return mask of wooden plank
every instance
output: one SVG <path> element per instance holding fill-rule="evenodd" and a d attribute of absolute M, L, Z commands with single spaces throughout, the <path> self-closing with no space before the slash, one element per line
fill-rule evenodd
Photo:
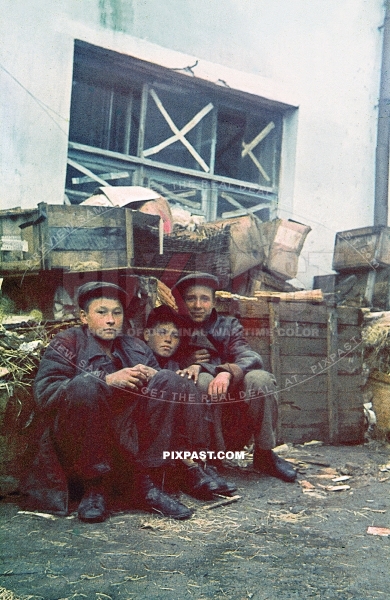
<path fill-rule="evenodd" d="M 244 149 L 243 149 L 241 154 L 242 158 L 248 153 L 254 149 L 274 128 L 275 126 L 274 122 L 271 121 L 249 144 L 243 144 Z"/>
<path fill-rule="evenodd" d="M 313 356 L 324 356 L 326 353 L 326 342 L 324 338 L 280 338 L 280 355 L 304 356 L 308 355 Z"/>
<path fill-rule="evenodd" d="M 270 352 L 270 342 L 269 337 L 265 338 L 256 337 L 246 337 L 247 340 L 252 349 L 262 355 L 265 354 L 269 354 Z"/>
<path fill-rule="evenodd" d="M 311 410 L 297 410 L 292 408 L 288 405 L 280 405 L 281 421 L 281 427 L 292 426 L 296 427 L 303 426 L 311 426 L 316 425 L 322 427 L 328 438 L 327 416 L 327 412 L 326 408 L 322 410 L 315 408 Z"/>
<path fill-rule="evenodd" d="M 280 406 L 289 405 L 292 409 L 301 411 L 305 413 L 311 410 L 327 410 L 327 394 L 325 388 L 316 392 L 307 390 L 299 385 L 293 388 L 287 388 L 279 393 L 279 398 Z M 339 411 L 343 411 L 344 419 L 350 410 L 360 409 L 362 406 L 361 396 L 356 392 L 360 389 L 358 387 L 355 391 L 341 390 L 336 384 L 335 396 L 336 394 Z"/>
<path fill-rule="evenodd" d="M 126 230 L 122 227 L 106 227 L 86 228 L 80 227 L 76 229 L 71 227 L 48 227 L 48 233 L 52 252 L 71 251 L 79 252 L 88 251 L 115 250 L 119 251 L 126 248 Z"/>
<path fill-rule="evenodd" d="M 190 208 L 198 209 L 199 210 L 201 206 L 199 202 L 195 202 L 188 199 L 184 194 L 173 192 L 167 188 L 163 185 L 153 180 L 151 186 L 157 191 L 161 193 L 165 197 L 175 202 L 181 203 Z M 196 190 L 193 190 L 193 194 L 196 195 Z"/>
<path fill-rule="evenodd" d="M 269 309 L 270 313 L 269 317 L 270 337 L 271 359 L 271 371 L 275 378 L 277 383 L 279 382 L 281 377 L 280 362 L 280 350 L 279 343 L 280 339 L 278 333 L 279 325 L 279 301 L 270 302 Z M 281 417 L 279 412 L 276 430 L 277 438 L 281 427 Z"/>
<path fill-rule="evenodd" d="M 58 206 L 50 205 L 47 212 L 48 216 L 49 227 L 67 227 L 76 229 L 81 228 L 93 228 L 105 226 L 108 227 L 125 227 L 125 216 L 124 209 L 114 207 L 74 206 Z"/>
<path fill-rule="evenodd" d="M 211 102 L 192 118 L 190 122 L 180 130 L 173 121 L 169 114 L 162 103 L 155 90 L 151 89 L 150 94 L 174 135 L 156 146 L 143 151 L 142 156 L 146 157 L 150 155 L 158 153 L 162 149 L 176 141 L 180 140 L 194 158 L 207 174 L 210 169 L 203 159 L 191 144 L 184 136 L 186 131 L 190 131 L 208 112 L 214 108 L 213 104 Z"/>
<path fill-rule="evenodd" d="M 36 271 L 40 270 L 41 266 L 41 259 L 33 255 L 31 259 L 25 259 L 18 261 L 0 261 L 0 273 L 5 273 L 10 272 L 15 273 L 19 273 L 31 271 Z"/>
<path fill-rule="evenodd" d="M 326 323 L 321 324 L 305 322 L 289 322 L 284 320 L 280 320 L 280 335 L 285 338 L 300 338 L 304 340 L 309 339 L 321 339 L 326 340 L 327 336 L 327 330 Z M 265 337 L 269 335 L 268 319 L 266 315 L 260 318 L 240 318 L 240 321 L 244 328 L 244 333 L 249 337 Z M 343 348 L 343 343 L 350 342 L 355 346 L 361 339 L 361 327 L 352 325 L 339 325 L 338 330 L 338 339 L 341 343 L 338 347 Z M 227 314 L 229 312 L 221 311 Z"/>
<path fill-rule="evenodd" d="M 338 415 L 338 409 L 336 389 L 337 365 L 333 364 L 327 369 L 327 400 L 328 416 L 329 438 L 331 443 L 335 444 L 339 442 Z M 328 310 L 328 336 L 327 341 L 328 357 L 332 357 L 333 355 L 337 355 L 337 309 L 329 307 Z"/>
<path fill-rule="evenodd" d="M 105 268 L 126 268 L 127 264 L 127 254 L 125 249 L 120 252 L 112 250 L 110 251 L 89 251 L 79 252 L 75 251 L 65 252 L 51 252 L 51 268 L 60 268 L 82 270 L 84 264 L 86 269 L 90 271 L 93 266 L 93 270 L 97 270 Z"/>
<path fill-rule="evenodd" d="M 79 163 L 68 157 L 67 162 L 69 165 L 76 169 L 97 182 L 102 186 L 109 186 L 111 185 L 94 173 L 89 169 L 85 167 Z"/>
<path fill-rule="evenodd" d="M 330 357 L 322 356 L 323 357 L 314 356 L 300 356 L 280 355 L 281 371 L 282 374 L 290 374 L 294 373 L 301 374 L 305 374 L 308 376 L 317 376 L 322 373 L 326 374 L 331 367 L 336 366 L 339 373 L 357 374 L 361 372 L 362 365 L 362 361 L 360 353 L 350 353 L 347 357 L 338 358 L 338 351 L 337 347 Z"/>
<path fill-rule="evenodd" d="M 373 299 L 376 279 L 376 270 L 372 268 L 372 269 L 369 270 L 367 279 L 367 283 L 364 295 L 364 299 L 366 303 L 367 306 L 372 306 Z"/>
<path fill-rule="evenodd" d="M 133 264 L 134 252 L 134 247 L 133 224 L 133 214 L 131 210 L 125 209 L 125 217 L 126 239 L 126 254 L 127 258 L 126 263 L 129 268 Z"/>
<path fill-rule="evenodd" d="M 290 426 L 283 425 L 281 433 L 282 438 L 278 439 L 278 444 L 285 443 L 290 443 L 301 444 L 313 440 L 318 440 L 323 442 L 328 443 L 327 434 L 320 425 L 315 426 L 311 425 L 307 426 L 300 426 L 288 425 Z"/>
<path fill-rule="evenodd" d="M 121 153 L 93 147 L 93 155 L 96 155 L 118 160 L 122 163 L 127 163 L 156 168 L 179 175 L 188 175 L 195 179 L 198 179 L 201 186 L 204 181 L 220 183 L 226 184 L 225 189 L 230 185 L 237 189 L 241 186 L 245 190 L 257 192 L 265 191 L 266 192 L 276 193 L 276 190 L 271 186 L 261 185 L 241 180 L 237 180 L 230 177 L 221 176 L 194 170 L 149 159 L 142 158 L 139 153 L 137 157 L 123 154 Z M 86 145 L 74 142 L 69 142 L 68 145 L 69 150 L 73 151 L 72 154 L 81 153 L 91 156 L 91 147 Z M 270 207 L 274 204 L 275 200 L 271 199 L 267 206 Z M 142 123 L 142 119 L 140 119 L 140 124 Z"/>

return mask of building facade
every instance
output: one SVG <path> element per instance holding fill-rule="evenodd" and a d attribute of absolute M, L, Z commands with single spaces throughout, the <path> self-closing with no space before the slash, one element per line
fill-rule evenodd
<path fill-rule="evenodd" d="M 264 221 L 278 216 L 302 222 L 313 227 L 301 256 L 299 280 L 310 288 L 313 276 L 330 273 L 335 232 L 373 224 L 376 132 L 384 10 L 383 0 L 222 0 L 216 3 L 205 0 L 76 0 L 27 2 L 2 0 L 0 80 L 2 137 L 0 154 L 2 181 L 1 208 L 31 208 L 40 203 L 79 203 L 101 185 L 143 185 L 155 189 L 169 200 L 211 220 L 252 212 Z"/>

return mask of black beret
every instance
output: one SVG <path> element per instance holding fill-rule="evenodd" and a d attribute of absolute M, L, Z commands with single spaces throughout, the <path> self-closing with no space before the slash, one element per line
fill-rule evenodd
<path fill-rule="evenodd" d="M 219 290 L 219 281 L 217 277 L 208 273 L 200 272 L 195 272 L 195 273 L 187 275 L 182 278 L 173 286 L 172 291 L 173 293 L 176 289 L 181 296 L 187 288 L 194 285 L 205 286 L 215 290 Z"/>
<path fill-rule="evenodd" d="M 128 300 L 128 295 L 125 290 L 115 284 L 104 282 L 88 282 L 80 287 L 77 294 L 77 301 L 80 308 L 84 310 L 86 302 L 90 300 L 104 297 L 113 298 L 117 298 L 121 303 L 124 309 L 126 308 Z"/>

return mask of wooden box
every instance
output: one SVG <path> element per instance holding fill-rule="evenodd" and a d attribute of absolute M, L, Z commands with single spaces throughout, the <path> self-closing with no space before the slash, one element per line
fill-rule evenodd
<path fill-rule="evenodd" d="M 26 270 L 31 264 L 32 260 L 32 249 L 33 245 L 32 232 L 31 228 L 25 229 L 20 228 L 25 222 L 29 222 L 36 218 L 37 209 L 28 209 L 14 208 L 0 211 L 0 271 L 15 272 Z M 40 266 L 38 261 L 36 267 Z"/>
<path fill-rule="evenodd" d="M 390 266 L 390 228 L 383 226 L 374 226 L 340 232 L 336 233 L 333 261 L 333 269 L 336 271 L 341 271 L 358 268 L 362 268 L 367 269 L 379 266 Z"/>
<path fill-rule="evenodd" d="M 316 440 L 334 444 L 353 443 L 362 443 L 364 439 L 364 414 L 361 388 L 363 384 L 362 367 L 362 349 L 360 327 L 361 309 L 352 307 L 330 307 L 323 304 L 316 305 L 303 302 L 268 301 L 263 299 L 237 300 L 219 298 L 217 310 L 239 317 L 250 345 L 263 357 L 265 369 L 271 371 L 276 376 L 279 402 L 278 442 L 301 443 Z"/>
<path fill-rule="evenodd" d="M 41 269 L 49 270 L 59 268 L 82 271 L 83 270 L 121 268 L 131 267 L 137 252 L 142 248 L 148 248 L 150 252 L 159 252 L 161 231 L 159 216 L 145 214 L 128 209 L 114 207 L 51 205 L 40 202 L 36 220 L 30 225 L 33 229 L 33 256 L 39 257 Z"/>

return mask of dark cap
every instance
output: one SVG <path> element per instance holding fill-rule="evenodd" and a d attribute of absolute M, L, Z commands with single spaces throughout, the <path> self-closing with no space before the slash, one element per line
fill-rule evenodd
<path fill-rule="evenodd" d="M 128 294 L 120 287 L 114 284 L 106 282 L 88 282 L 80 287 L 77 294 L 77 301 L 80 308 L 84 310 L 87 301 L 104 297 L 118 299 L 124 308 L 126 308 L 128 300 Z"/>
<path fill-rule="evenodd" d="M 201 272 L 197 272 L 192 274 L 187 275 L 182 278 L 173 286 L 172 291 L 173 292 L 177 290 L 181 296 L 187 288 L 195 285 L 204 286 L 208 287 L 214 290 L 219 290 L 219 281 L 217 277 L 213 275 L 207 273 Z"/>
<path fill-rule="evenodd" d="M 180 315 L 168 306 L 166 305 L 162 305 L 155 308 L 149 313 L 146 324 L 146 329 L 152 329 L 160 323 L 173 323 L 178 329 L 182 328 L 184 324 L 183 319 Z"/>

